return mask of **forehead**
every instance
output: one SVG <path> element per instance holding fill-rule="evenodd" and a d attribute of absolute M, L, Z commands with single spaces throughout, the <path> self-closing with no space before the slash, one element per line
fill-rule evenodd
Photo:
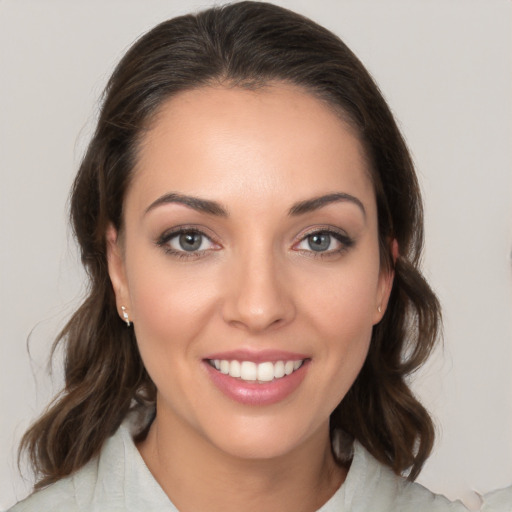
<path fill-rule="evenodd" d="M 325 103 L 299 87 L 283 84 L 274 84 L 255 90 L 224 86 L 206 87 L 182 92 L 163 104 L 141 141 L 131 189 L 139 189 L 146 202 L 165 192 L 177 191 L 205 196 L 217 200 L 249 196 L 253 199 L 290 201 L 328 193 L 334 190 L 373 197 L 373 188 L 363 148 L 354 130 Z"/>

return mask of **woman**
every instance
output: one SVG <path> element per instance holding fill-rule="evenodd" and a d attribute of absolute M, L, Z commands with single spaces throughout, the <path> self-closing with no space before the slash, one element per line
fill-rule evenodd
<path fill-rule="evenodd" d="M 75 180 L 70 208 L 73 225 L 91 281 L 90 295 L 65 328 L 59 340 L 66 345 L 66 388 L 22 440 L 40 477 L 37 492 L 12 510 L 331 510 L 465 510 L 462 505 L 446 501 L 413 482 L 432 449 L 434 434 L 431 418 L 407 386 L 406 378 L 426 360 L 435 342 L 439 324 L 439 304 L 418 269 L 423 234 L 421 200 L 410 156 L 389 110 L 369 74 L 338 37 L 301 16 L 269 4 L 243 2 L 164 22 L 140 39 L 123 58 L 109 82 L 96 131 Z"/>

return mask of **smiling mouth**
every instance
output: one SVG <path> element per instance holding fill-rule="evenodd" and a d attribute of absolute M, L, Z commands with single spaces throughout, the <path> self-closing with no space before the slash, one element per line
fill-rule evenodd
<path fill-rule="evenodd" d="M 250 361 L 227 360 L 215 359 L 214 360 L 208 359 L 207 363 L 221 373 L 244 381 L 251 382 L 267 383 L 276 380 L 281 379 L 290 375 L 301 367 L 304 363 L 305 359 L 257 363 Z"/>

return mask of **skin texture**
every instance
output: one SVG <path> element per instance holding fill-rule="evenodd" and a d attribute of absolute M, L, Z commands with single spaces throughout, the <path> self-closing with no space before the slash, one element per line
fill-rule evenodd
<path fill-rule="evenodd" d="M 375 197 L 362 148 L 352 129 L 321 102 L 299 88 L 275 83 L 255 91 L 225 86 L 207 87 L 182 93 L 166 102 L 142 142 L 134 177 L 125 199 L 124 230 L 120 238 L 113 227 L 108 230 L 109 268 L 119 310 L 124 305 L 134 326 L 142 358 L 157 388 L 157 415 L 146 440 L 138 447 L 150 470 L 177 507 L 184 512 L 202 510 L 278 510 L 313 511 L 322 505 L 345 479 L 346 469 L 335 464 L 330 448 L 329 415 L 352 385 L 366 357 L 373 325 L 381 320 L 390 291 L 393 274 L 380 268 Z M 205 358 L 214 353 L 243 349 L 253 355 L 265 350 L 279 350 L 307 355 L 301 383 L 283 399 L 268 405 L 249 405 L 234 401 L 213 384 Z M 157 201 L 170 192 L 217 202 L 225 215 L 210 214 L 180 203 Z M 163 237 L 179 225 L 205 233 L 197 251 L 183 251 L 178 238 Z M 357 199 L 333 201 L 311 211 L 291 216 L 290 208 L 303 201 L 341 192 Z M 332 234 L 326 251 L 311 250 L 311 232 L 341 232 L 341 243 Z"/>

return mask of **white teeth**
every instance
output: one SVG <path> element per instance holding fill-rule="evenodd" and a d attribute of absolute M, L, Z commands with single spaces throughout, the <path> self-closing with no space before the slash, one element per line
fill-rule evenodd
<path fill-rule="evenodd" d="M 275 363 L 274 368 L 274 378 L 281 378 L 285 376 L 285 365 L 283 361 L 279 361 Z"/>
<path fill-rule="evenodd" d="M 232 360 L 230 364 L 229 375 L 232 377 L 240 377 L 241 375 L 241 365 L 239 361 L 235 360 Z"/>
<path fill-rule="evenodd" d="M 215 368 L 222 373 L 235 378 L 240 378 L 245 381 L 269 382 L 275 379 L 279 379 L 292 373 L 301 367 L 304 361 L 300 360 L 278 361 L 274 363 L 270 362 L 265 362 L 257 364 L 251 361 L 225 360 L 220 360 L 216 359 L 210 361 Z"/>
<path fill-rule="evenodd" d="M 274 376 L 274 367 L 273 363 L 269 362 L 265 362 L 258 365 L 258 369 L 257 373 L 258 379 L 259 381 L 268 382 L 273 380 Z"/>
<path fill-rule="evenodd" d="M 230 366 L 229 361 L 225 360 L 221 360 L 220 363 L 220 369 L 221 373 L 225 374 L 229 374 Z"/>
<path fill-rule="evenodd" d="M 242 380 L 250 381 L 254 381 L 257 380 L 257 365 L 253 362 L 247 361 L 243 361 L 241 364 L 241 372 L 240 370 L 241 375 L 240 376 Z"/>

